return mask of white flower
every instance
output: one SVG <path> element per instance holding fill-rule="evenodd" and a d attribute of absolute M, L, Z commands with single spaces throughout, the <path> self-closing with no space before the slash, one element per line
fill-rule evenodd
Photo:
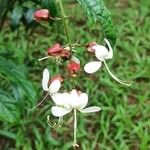
<path fill-rule="evenodd" d="M 85 72 L 89 73 L 90 74 L 94 73 L 98 70 L 99 70 L 102 65 L 102 61 L 105 65 L 107 70 L 112 77 L 114 79 L 118 82 L 125 85 L 130 86 L 132 83 L 132 81 L 123 81 L 117 78 L 109 69 L 107 65 L 105 60 L 108 59 L 112 59 L 113 57 L 113 51 L 111 46 L 108 40 L 106 39 L 104 39 L 107 45 L 108 45 L 109 51 L 105 46 L 101 45 L 98 45 L 98 44 L 91 47 L 92 49 L 93 50 L 94 50 L 96 58 L 99 60 L 97 61 L 92 61 L 86 64 L 84 67 Z"/>
<path fill-rule="evenodd" d="M 42 84 L 43 90 L 49 92 L 50 95 L 56 94 L 59 90 L 61 86 L 61 82 L 58 80 L 57 79 L 51 82 L 49 86 L 49 79 L 50 77 L 48 69 L 44 69 L 43 73 Z"/>
<path fill-rule="evenodd" d="M 88 95 L 85 93 L 78 93 L 75 89 L 73 90 L 69 93 L 58 93 L 52 96 L 53 101 L 55 102 L 56 106 L 53 106 L 51 109 L 53 115 L 57 117 L 61 117 L 67 114 L 73 110 L 74 109 L 78 110 L 83 113 L 88 113 L 100 111 L 101 109 L 100 107 L 94 106 L 86 108 L 84 107 L 87 105 L 88 101 Z"/>
<path fill-rule="evenodd" d="M 56 105 L 51 108 L 52 114 L 57 117 L 59 117 L 59 121 L 58 122 L 55 126 L 58 126 L 60 124 L 60 120 L 63 120 L 63 116 L 67 114 L 73 110 L 74 114 L 74 139 L 73 146 L 75 147 L 79 147 L 79 144 L 78 146 L 76 137 L 77 125 L 77 119 L 76 110 L 78 110 L 83 113 L 88 113 L 100 111 L 101 109 L 100 107 L 94 106 L 86 108 L 84 107 L 87 105 L 88 101 L 88 95 L 86 93 L 76 92 L 78 91 L 74 89 L 69 93 L 58 93 L 52 96 L 52 98 Z M 48 117 L 48 124 L 49 122 L 49 115 Z"/>

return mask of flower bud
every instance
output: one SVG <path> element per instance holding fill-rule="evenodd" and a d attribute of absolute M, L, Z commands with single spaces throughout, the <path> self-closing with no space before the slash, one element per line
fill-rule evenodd
<path fill-rule="evenodd" d="M 97 42 L 92 42 L 88 44 L 87 44 L 86 48 L 87 46 L 87 51 L 90 52 L 94 53 L 95 51 L 92 47 L 99 44 L 95 43 Z"/>
<path fill-rule="evenodd" d="M 48 54 L 49 55 L 53 55 L 54 53 L 54 55 L 58 53 L 62 52 L 63 49 L 62 46 L 58 43 L 54 44 L 52 47 L 48 48 L 47 52 Z"/>
<path fill-rule="evenodd" d="M 34 18 L 37 22 L 44 21 L 48 21 L 50 14 L 49 15 L 49 10 L 45 9 L 39 9 L 41 10 L 37 10 L 34 14 Z"/>
<path fill-rule="evenodd" d="M 68 70 L 70 75 L 73 77 L 75 77 L 78 72 L 80 69 L 80 63 L 76 62 L 72 60 L 68 63 L 67 68 Z"/>
<path fill-rule="evenodd" d="M 69 51 L 61 46 L 59 43 L 54 44 L 51 48 L 48 48 L 47 53 L 49 56 L 55 56 L 69 59 L 70 55 L 70 51 Z"/>

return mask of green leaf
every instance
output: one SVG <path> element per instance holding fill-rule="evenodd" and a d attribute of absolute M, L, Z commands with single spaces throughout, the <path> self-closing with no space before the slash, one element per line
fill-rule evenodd
<path fill-rule="evenodd" d="M 24 17 L 25 19 L 26 25 L 28 25 L 34 21 L 33 16 L 36 9 L 35 7 L 30 7 L 32 8 L 28 8 L 28 10 L 24 13 Z"/>
<path fill-rule="evenodd" d="M 11 25 L 12 29 L 16 29 L 20 24 L 20 23 L 22 16 L 23 12 L 23 8 L 21 6 L 17 5 L 17 7 L 16 5 L 12 12 L 10 17 L 11 21 Z"/>
<path fill-rule="evenodd" d="M 14 122 L 18 120 L 19 116 L 19 111 L 16 105 L 17 105 L 16 101 L 11 97 L 10 96 L 8 93 L 4 92 L 1 90 L 0 91 L 0 120 L 5 120 L 10 122 Z"/>
<path fill-rule="evenodd" d="M 106 36 L 106 38 L 110 40 L 113 45 L 115 44 L 116 40 L 116 32 L 113 26 L 112 19 L 111 20 L 111 15 L 110 11 L 107 10 L 102 0 L 77 0 L 81 5 L 85 11 L 91 23 L 95 23 L 96 21 L 100 23 L 102 28 L 104 32 L 104 36 Z"/>
<path fill-rule="evenodd" d="M 4 75 L 2 76 L 4 77 L 15 83 L 20 87 L 22 88 L 25 93 L 25 94 L 31 101 L 32 102 L 34 103 L 36 98 L 36 93 L 31 82 L 27 79 L 25 73 L 24 75 L 24 71 L 21 66 L 20 66 L 9 60 L 4 59 L 3 57 L 0 57 L 0 75 Z"/>

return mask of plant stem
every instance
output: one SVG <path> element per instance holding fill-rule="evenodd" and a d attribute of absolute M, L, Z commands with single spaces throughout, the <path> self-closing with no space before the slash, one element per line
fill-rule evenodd
<path fill-rule="evenodd" d="M 59 6 L 60 8 L 62 21 L 64 25 L 64 29 L 67 39 L 70 49 L 70 51 L 72 51 L 71 40 L 69 34 L 68 23 L 65 13 L 64 8 L 62 2 L 62 0 L 58 0 Z"/>
<path fill-rule="evenodd" d="M 79 147 L 79 145 L 77 143 L 76 133 L 77 129 L 77 122 L 76 109 L 74 107 L 74 138 L 73 147 Z"/>

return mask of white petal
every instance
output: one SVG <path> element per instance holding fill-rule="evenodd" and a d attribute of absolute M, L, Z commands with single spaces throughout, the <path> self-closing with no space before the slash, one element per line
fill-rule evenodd
<path fill-rule="evenodd" d="M 79 100 L 77 108 L 80 110 L 81 110 L 87 105 L 88 101 L 88 95 L 86 93 L 82 93 L 79 97 Z"/>
<path fill-rule="evenodd" d="M 83 113 L 89 113 L 96 112 L 101 110 L 101 108 L 96 106 L 93 106 L 86 108 L 80 111 Z"/>
<path fill-rule="evenodd" d="M 108 45 L 109 51 L 108 55 L 104 58 L 106 59 L 112 59 L 113 57 L 113 51 L 111 46 L 108 40 L 106 38 L 104 39 L 107 45 Z"/>
<path fill-rule="evenodd" d="M 58 93 L 56 93 L 51 96 L 53 101 L 54 101 L 56 105 L 60 105 L 65 107 L 66 108 L 70 108 L 70 104 L 69 100 L 70 102 L 70 97 L 69 93 L 62 93 L 64 94 Z"/>
<path fill-rule="evenodd" d="M 95 49 L 95 55 L 98 60 L 103 61 L 101 60 L 105 59 L 105 57 L 107 57 L 109 53 L 108 49 L 104 46 L 100 45 L 96 45 L 96 46 L 91 47 L 94 49 Z"/>
<path fill-rule="evenodd" d="M 84 67 L 85 72 L 89 73 L 90 74 L 94 73 L 101 67 L 102 63 L 99 61 L 94 61 L 87 63 Z"/>
<path fill-rule="evenodd" d="M 72 108 L 76 108 L 79 104 L 79 95 L 75 89 L 73 89 L 70 93 L 70 104 Z"/>
<path fill-rule="evenodd" d="M 49 88 L 49 92 L 52 94 L 58 92 L 61 86 L 61 84 L 59 80 L 55 80 L 50 84 Z"/>
<path fill-rule="evenodd" d="M 48 69 L 44 69 L 43 74 L 42 82 L 42 86 L 43 90 L 48 91 L 48 87 L 49 77 L 49 73 Z"/>
<path fill-rule="evenodd" d="M 61 117 L 69 113 L 69 111 L 70 113 L 72 109 L 67 109 L 57 106 L 53 106 L 51 109 L 53 115 L 57 117 Z"/>

